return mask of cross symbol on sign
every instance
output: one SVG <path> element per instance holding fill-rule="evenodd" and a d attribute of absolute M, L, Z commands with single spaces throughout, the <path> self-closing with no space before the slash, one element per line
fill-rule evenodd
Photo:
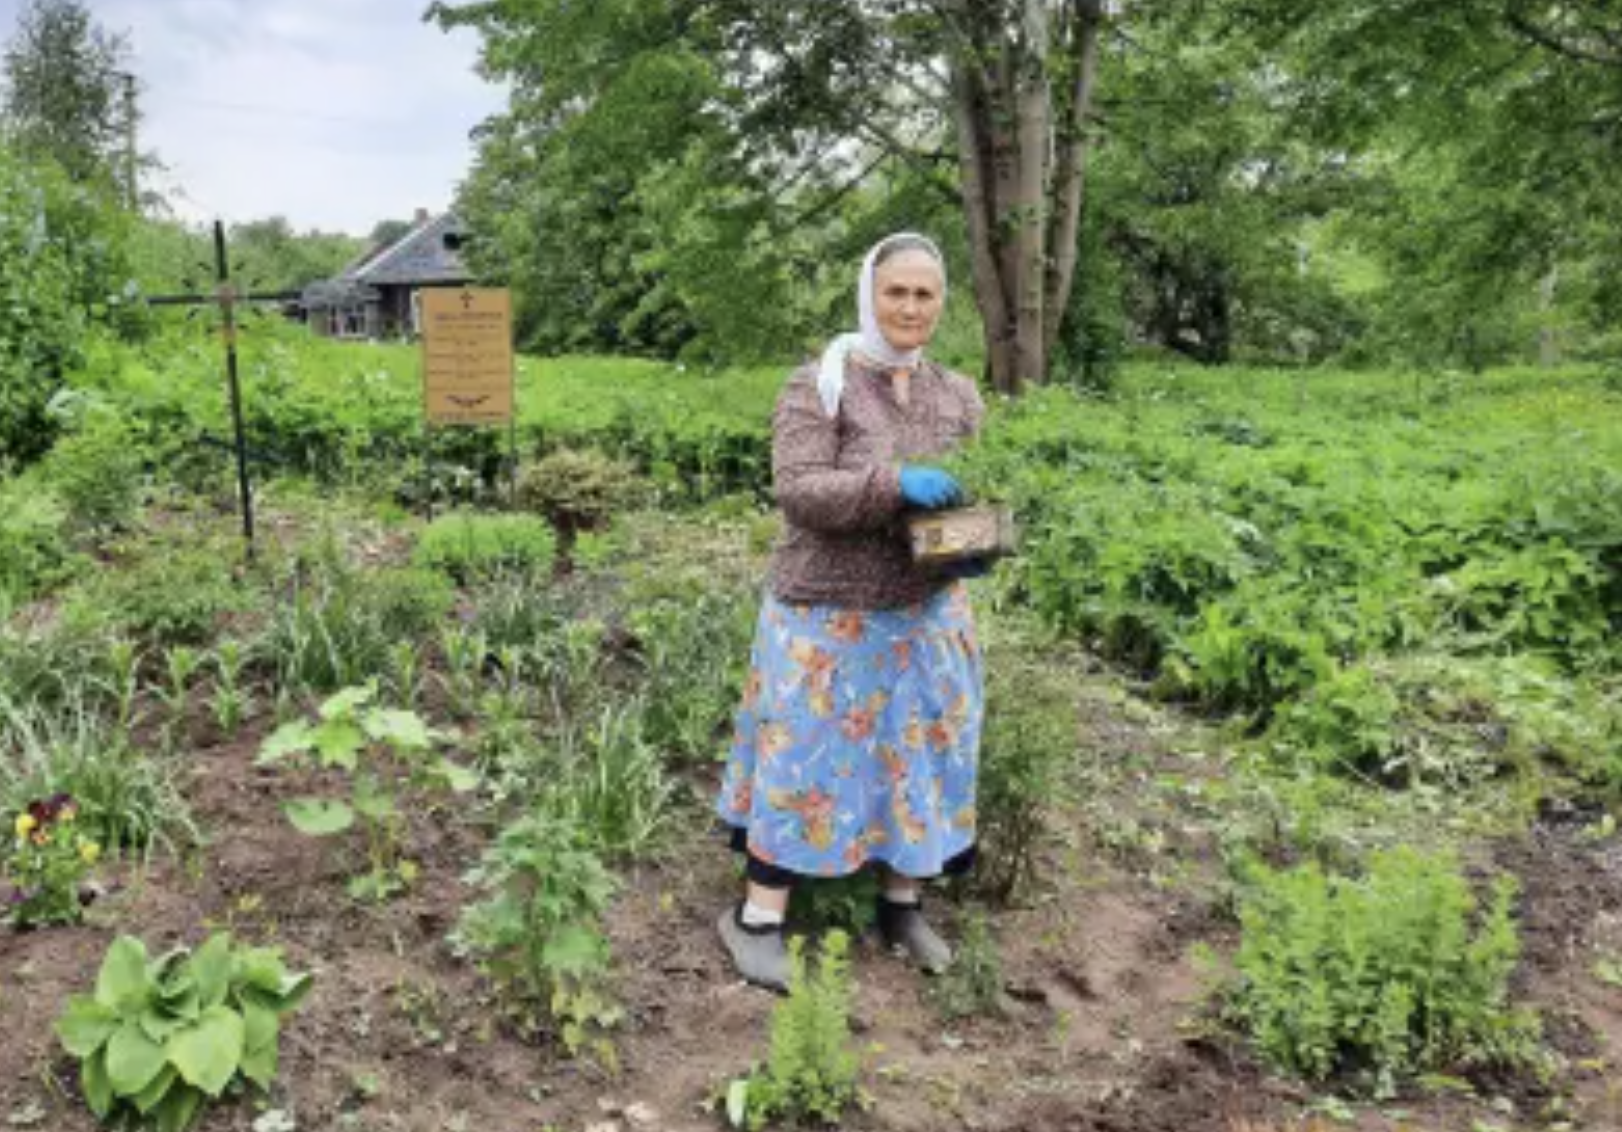
<path fill-rule="evenodd" d="M 461 296 L 461 300 L 465 312 L 470 310 L 474 301 L 474 297 L 471 292 L 464 291 Z"/>

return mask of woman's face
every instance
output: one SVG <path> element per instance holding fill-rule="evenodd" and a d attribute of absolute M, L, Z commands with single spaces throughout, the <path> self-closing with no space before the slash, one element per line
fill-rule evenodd
<path fill-rule="evenodd" d="M 933 257 L 923 250 L 911 249 L 893 255 L 876 267 L 874 279 L 874 307 L 878 328 L 893 349 L 904 351 L 922 348 L 932 338 L 942 310 L 943 276 Z"/>

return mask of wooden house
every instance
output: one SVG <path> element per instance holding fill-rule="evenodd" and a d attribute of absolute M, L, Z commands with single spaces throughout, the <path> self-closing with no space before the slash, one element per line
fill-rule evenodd
<path fill-rule="evenodd" d="M 325 337 L 375 340 L 414 337 L 420 328 L 416 295 L 424 287 L 462 286 L 473 279 L 460 254 L 465 230 L 459 218 L 448 212 L 435 217 L 420 209 L 410 230 L 393 243 L 372 248 L 343 269 L 336 277 L 306 286 L 301 299 L 312 332 Z"/>

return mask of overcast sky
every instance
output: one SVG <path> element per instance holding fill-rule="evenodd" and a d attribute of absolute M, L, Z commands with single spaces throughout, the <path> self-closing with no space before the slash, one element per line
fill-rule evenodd
<path fill-rule="evenodd" d="M 85 0 L 99 23 L 111 31 L 128 33 L 136 72 L 142 85 L 143 151 L 153 151 L 169 168 L 158 187 L 181 190 L 170 198 L 185 218 L 239 221 L 283 214 L 297 227 L 365 234 L 381 218 L 409 219 L 417 207 L 443 212 L 472 161 L 468 131 L 504 104 L 504 93 L 473 73 L 479 38 L 466 28 L 449 35 L 420 20 L 428 0 Z M 24 0 L 0 0 L 0 38 L 9 39 Z"/>

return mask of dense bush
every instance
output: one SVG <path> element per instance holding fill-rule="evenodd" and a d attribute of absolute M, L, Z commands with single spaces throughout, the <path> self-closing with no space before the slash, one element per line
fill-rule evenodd
<path fill-rule="evenodd" d="M 423 438 L 417 350 L 405 346 L 360 347 L 312 338 L 300 328 L 261 323 L 245 334 L 241 347 L 245 409 L 251 445 L 270 468 L 342 482 L 359 481 L 412 495 L 429 479 L 440 481 L 443 494 L 472 495 L 479 481 L 493 482 L 504 466 L 506 435 L 498 430 L 441 429 Z M 769 416 L 786 367 L 705 373 L 631 358 L 520 359 L 518 370 L 519 441 L 522 454 L 538 456 L 562 448 L 596 448 L 629 461 L 673 498 L 706 498 L 734 491 L 761 492 L 769 472 Z M 75 382 L 102 394 L 147 424 L 164 468 L 192 467 L 202 452 L 223 465 L 231 426 L 221 397 L 218 349 L 184 325 L 135 347 L 93 342 Z"/>
<path fill-rule="evenodd" d="M 1521 1065 L 1537 1056 L 1537 1025 L 1533 1016 L 1509 1006 L 1509 981 L 1520 952 L 1512 911 L 1516 885 L 1509 879 L 1499 880 L 1485 909 L 1481 909 L 1453 859 L 1402 848 L 1374 855 L 1365 878 L 1328 877 L 1313 863 L 1286 872 L 1257 867 L 1241 900 L 1242 941 L 1236 959 L 1237 977 L 1225 1001 L 1230 1014 L 1256 1042 L 1263 1055 L 1281 1069 L 1317 1080 L 1338 1072 L 1368 1073 L 1377 1091 L 1388 1095 L 1401 1077 L 1477 1064 Z"/>
<path fill-rule="evenodd" d="M 103 408 L 82 412 L 45 460 L 42 469 L 46 480 L 66 506 L 71 520 L 79 528 L 97 531 L 125 529 L 132 523 L 143 499 L 144 458 L 136 432 L 117 412 Z"/>
<path fill-rule="evenodd" d="M 137 557 L 124 568 L 95 574 L 71 593 L 68 602 L 70 614 L 79 624 L 102 623 L 147 645 L 202 644 L 211 640 L 223 617 L 252 608 L 256 597 L 247 584 L 236 579 L 232 568 L 239 548 L 214 542 L 197 542 L 178 534 L 154 539 L 136 548 Z"/>
<path fill-rule="evenodd" d="M 419 536 L 412 559 L 418 566 L 443 572 L 461 584 L 502 572 L 545 574 L 551 567 L 556 547 L 555 537 L 547 524 L 531 516 L 458 512 L 439 516 Z"/>
<path fill-rule="evenodd" d="M 0 464 L 33 460 L 49 447 L 56 428 L 46 409 L 69 373 L 82 362 L 85 340 L 94 325 L 109 323 L 109 313 L 132 294 L 122 250 L 125 220 L 93 187 L 73 183 L 61 169 L 41 159 L 25 163 L 0 144 L 0 308 L 7 312 L 0 324 Z"/>
<path fill-rule="evenodd" d="M 66 508 L 34 478 L 0 481 L 0 615 L 70 574 L 74 556 L 65 537 Z"/>
<path fill-rule="evenodd" d="M 366 571 L 349 560 L 347 550 L 331 539 L 313 554 L 274 567 L 274 599 L 263 648 L 274 666 L 277 687 L 294 692 L 330 692 L 349 685 L 363 684 L 390 669 L 392 652 L 398 643 L 429 638 L 455 602 L 451 583 L 441 574 L 415 567 Z"/>
<path fill-rule="evenodd" d="M 1112 401 L 1087 400 L 1062 390 L 1040 391 L 1005 409 L 959 466 L 970 483 L 990 486 L 1021 514 L 1025 549 L 1009 570 L 1014 593 L 1050 622 L 1153 681 L 1157 693 L 1243 718 L 1256 732 L 1268 728 L 1280 754 L 1391 782 L 1457 782 L 1514 759 L 1494 759 L 1495 729 L 1477 732 L 1475 770 L 1465 765 L 1463 728 L 1454 728 L 1446 770 L 1423 735 L 1425 710 L 1411 695 L 1366 671 L 1418 653 L 1466 658 L 1523 657 L 1541 666 L 1553 697 L 1585 715 L 1575 730 L 1599 738 L 1613 731 L 1614 697 L 1594 689 L 1593 679 L 1622 671 L 1622 495 L 1619 405 L 1597 372 L 1497 373 L 1471 384 L 1404 382 L 1395 375 L 1200 373 L 1164 370 L 1131 372 Z M 1513 755 L 1555 754 L 1597 779 L 1592 739 L 1525 743 Z"/>

